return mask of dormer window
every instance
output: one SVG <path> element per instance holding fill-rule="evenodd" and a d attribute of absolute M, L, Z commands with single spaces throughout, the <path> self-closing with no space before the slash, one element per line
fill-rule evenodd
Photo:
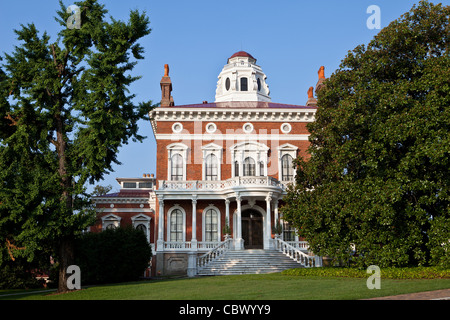
<path fill-rule="evenodd" d="M 242 77 L 240 80 L 240 85 L 241 91 L 248 91 L 248 79 L 246 77 Z"/>

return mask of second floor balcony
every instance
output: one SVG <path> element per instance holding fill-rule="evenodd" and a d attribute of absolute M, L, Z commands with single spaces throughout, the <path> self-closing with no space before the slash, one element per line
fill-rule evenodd
<path fill-rule="evenodd" d="M 228 189 L 253 188 L 262 187 L 266 187 L 278 189 L 279 191 L 284 192 L 288 184 L 293 183 L 293 181 L 281 181 L 269 176 L 238 176 L 240 177 L 235 177 L 225 180 L 212 181 L 202 180 L 180 181 L 171 181 L 165 180 L 159 181 L 159 191 L 224 191 Z"/>

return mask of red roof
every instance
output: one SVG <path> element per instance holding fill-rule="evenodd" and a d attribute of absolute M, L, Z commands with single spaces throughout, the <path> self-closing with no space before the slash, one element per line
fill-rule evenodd
<path fill-rule="evenodd" d="M 240 51 L 235 53 L 228 59 L 231 59 L 235 57 L 247 57 L 255 60 L 256 62 L 256 60 L 253 56 L 248 53 L 244 51 Z"/>

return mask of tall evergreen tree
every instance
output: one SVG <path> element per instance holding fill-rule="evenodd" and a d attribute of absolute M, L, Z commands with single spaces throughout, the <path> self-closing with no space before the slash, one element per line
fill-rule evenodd
<path fill-rule="evenodd" d="M 358 265 L 400 266 L 433 264 L 450 266 L 450 60 L 448 48 L 450 41 L 450 6 L 434 5 L 426 1 L 422 1 L 408 12 L 385 28 L 366 46 L 362 45 L 349 52 L 337 71 L 325 82 L 325 87 L 319 91 L 316 121 L 308 126 L 311 133 L 310 160 L 298 159 L 297 186 L 290 190 L 283 208 L 284 218 L 292 222 L 317 254 L 347 261 L 353 252 L 352 260 Z"/>
<path fill-rule="evenodd" d="M 73 242 L 76 236 L 92 222 L 93 212 L 89 209 L 89 199 L 85 191 L 87 182 L 93 183 L 102 179 L 104 174 L 111 171 L 114 163 L 118 164 L 117 155 L 120 147 L 131 139 L 141 141 L 145 138 L 138 134 L 138 120 L 146 118 L 152 106 L 150 102 L 135 104 L 135 95 L 129 93 L 129 86 L 140 78 L 130 75 L 138 61 L 143 59 L 144 48 L 137 41 L 150 33 L 149 20 L 145 13 L 131 11 L 127 22 L 114 20 L 106 21 L 107 10 L 95 0 L 87 0 L 74 3 L 82 10 L 73 22 L 80 22 L 78 28 L 69 18 L 73 15 L 61 1 L 59 10 L 55 19 L 61 27 L 57 41 L 51 41 L 47 33 L 40 35 L 34 24 L 22 25 L 20 30 L 15 30 L 20 43 L 12 54 L 6 54 L 0 72 L 0 213 L 1 259 L 8 259 L 9 255 L 25 256 L 31 262 L 38 253 L 48 249 L 59 263 L 59 291 L 67 291 L 67 279 L 66 268 L 73 263 Z"/>

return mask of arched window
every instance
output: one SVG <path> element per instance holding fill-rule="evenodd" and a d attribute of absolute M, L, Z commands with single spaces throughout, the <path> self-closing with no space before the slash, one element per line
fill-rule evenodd
<path fill-rule="evenodd" d="M 118 228 L 113 224 L 111 223 L 110 225 L 109 223 L 106 227 L 107 230 L 110 230 Z"/>
<path fill-rule="evenodd" d="M 241 86 L 240 84 L 241 91 L 248 91 L 248 81 L 246 77 L 242 77 L 240 80 L 240 82 Z"/>
<path fill-rule="evenodd" d="M 147 235 L 147 228 L 144 224 L 140 224 L 136 226 L 136 229 L 142 231 L 145 235 L 146 237 Z"/>
<path fill-rule="evenodd" d="M 281 167 L 282 175 L 282 181 L 293 181 L 294 173 L 293 163 L 293 159 L 291 155 L 287 154 L 286 154 L 282 157 L 281 162 L 282 169 Z"/>
<path fill-rule="evenodd" d="M 183 180 L 183 157 L 179 154 L 174 154 L 171 159 L 171 180 Z"/>
<path fill-rule="evenodd" d="M 240 169 L 239 166 L 239 162 L 237 161 L 234 162 L 235 173 L 235 177 L 238 177 L 240 173 L 239 170 Z"/>
<path fill-rule="evenodd" d="M 244 171 L 243 175 L 246 176 L 256 176 L 256 166 L 255 161 L 253 158 L 249 157 L 244 160 L 244 164 L 243 167 Z"/>
<path fill-rule="evenodd" d="M 207 209 L 207 210 L 205 214 L 205 241 L 218 241 L 218 212 L 214 209 L 210 208 L 212 209 Z"/>
<path fill-rule="evenodd" d="M 170 241 L 177 242 L 182 242 L 183 240 L 183 214 L 181 210 L 180 209 L 176 209 L 171 212 L 170 219 Z"/>
<path fill-rule="evenodd" d="M 259 164 L 260 176 L 265 176 L 265 166 L 263 161 L 260 161 Z"/>
<path fill-rule="evenodd" d="M 218 163 L 217 158 L 214 154 L 210 154 L 206 157 L 205 164 L 205 179 L 210 181 L 214 181 L 218 180 Z"/>

